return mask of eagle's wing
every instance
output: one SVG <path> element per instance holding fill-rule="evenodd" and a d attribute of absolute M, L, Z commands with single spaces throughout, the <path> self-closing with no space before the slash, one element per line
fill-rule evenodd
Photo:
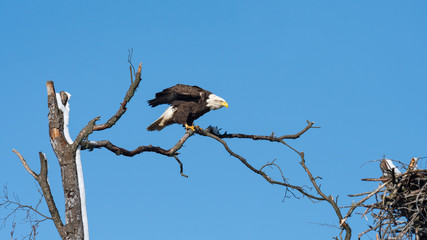
<path fill-rule="evenodd" d="M 175 85 L 175 86 L 165 89 L 161 92 L 156 93 L 155 98 L 148 101 L 150 106 L 154 107 L 161 104 L 171 104 L 172 102 L 177 100 L 198 102 L 202 98 L 206 98 L 209 92 L 197 86 L 192 86 L 180 84 Z"/>

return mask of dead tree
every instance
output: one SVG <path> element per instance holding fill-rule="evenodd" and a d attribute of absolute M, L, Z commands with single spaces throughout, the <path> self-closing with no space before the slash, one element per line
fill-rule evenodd
<path fill-rule="evenodd" d="M 54 83 L 50 81 L 46 83 L 48 99 L 47 99 L 49 111 L 48 117 L 49 125 L 49 133 L 51 144 L 61 168 L 62 181 L 65 203 L 65 224 L 61 219 L 48 182 L 48 162 L 44 153 L 39 153 L 40 163 L 41 168 L 39 173 L 34 172 L 24 158 L 18 151 L 14 150 L 25 168 L 36 180 L 40 187 L 49 210 L 49 215 L 38 212 L 36 208 L 28 206 L 33 210 L 45 217 L 46 220 L 52 220 L 58 232 L 62 239 L 87 239 L 87 233 L 84 227 L 84 210 L 82 211 L 81 180 L 78 175 L 79 155 L 80 150 L 106 149 L 117 155 L 122 155 L 130 157 L 146 152 L 153 152 L 164 156 L 173 158 L 179 163 L 181 176 L 187 177 L 183 170 L 183 164 L 178 157 L 179 151 L 187 140 L 194 135 L 211 138 L 218 142 L 229 154 L 241 162 L 245 167 L 271 184 L 283 186 L 286 190 L 294 195 L 299 194 L 313 201 L 321 201 L 327 203 L 334 209 L 341 231 L 336 238 L 349 240 L 351 236 L 351 229 L 345 220 L 350 216 L 351 212 L 344 216 L 335 199 L 330 195 L 324 194 L 317 182 L 319 177 L 313 176 L 307 165 L 304 153 L 290 146 L 287 142 L 298 138 L 314 127 L 314 122 L 307 121 L 307 125 L 296 134 L 277 136 L 273 133 L 269 135 L 256 135 L 236 133 L 220 133 L 217 127 L 210 126 L 205 129 L 196 127 L 195 130 L 188 129 L 175 145 L 167 149 L 157 146 L 140 146 L 133 150 L 129 150 L 115 145 L 108 140 L 87 141 L 88 136 L 97 131 L 102 131 L 113 127 L 126 111 L 127 104 L 133 96 L 141 81 L 141 63 L 133 77 L 131 67 L 131 84 L 117 112 L 109 120 L 102 124 L 97 124 L 101 117 L 94 117 L 80 132 L 74 141 L 67 139 L 68 131 L 64 118 L 69 118 L 63 107 L 67 107 L 68 94 L 64 92 L 57 93 L 54 87 Z M 280 144 L 284 148 L 294 152 L 298 156 L 300 164 L 305 171 L 315 191 L 310 190 L 302 184 L 293 184 L 287 180 L 278 164 L 274 161 L 268 162 L 259 168 L 254 167 L 247 159 L 232 150 L 225 141 L 230 138 L 249 139 L 256 141 L 267 141 Z M 266 167 L 276 169 L 281 175 L 281 179 L 274 179 L 265 172 Z M 18 203 L 17 207 L 25 206 Z"/>

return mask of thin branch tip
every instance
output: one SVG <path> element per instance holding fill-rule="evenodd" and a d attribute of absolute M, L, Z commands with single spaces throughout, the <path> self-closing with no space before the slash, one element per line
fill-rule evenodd
<path fill-rule="evenodd" d="M 37 175 L 29 166 L 24 158 L 17 150 L 13 149 L 11 150 L 17 155 L 24 167 L 30 175 L 32 175 L 37 181 L 38 177 L 38 173 Z"/>

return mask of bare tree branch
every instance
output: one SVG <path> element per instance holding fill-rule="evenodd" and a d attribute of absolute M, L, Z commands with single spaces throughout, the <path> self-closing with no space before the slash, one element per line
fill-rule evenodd
<path fill-rule="evenodd" d="M 34 211 L 40 215 L 48 219 L 53 220 L 56 227 L 62 238 L 64 236 L 63 225 L 62 221 L 52 195 L 49 183 L 48 182 L 48 170 L 47 159 L 43 153 L 39 152 L 40 164 L 40 174 L 37 174 L 33 171 L 29 172 L 37 181 L 42 190 L 42 196 L 45 198 L 51 217 L 47 217 L 46 215 L 42 214 L 35 209 L 30 206 L 22 205 L 18 202 L 14 202 L 8 201 L 13 204 L 19 205 L 19 208 L 27 208 Z M 25 162 L 24 166 L 25 168 L 26 162 L 21 154 L 16 150 L 12 150 L 17 154 L 21 161 Z M 8 194 L 3 194 L 6 195 Z"/>
<path fill-rule="evenodd" d="M 132 62 L 133 50 L 133 48 L 129 49 L 128 50 L 128 62 L 130 66 L 129 65 L 130 73 L 131 83 L 133 83 L 133 75 L 136 75 L 134 66 Z"/>
<path fill-rule="evenodd" d="M 350 240 L 351 238 L 351 229 L 349 225 L 344 221 L 342 216 L 341 211 L 338 205 L 331 195 L 327 196 L 322 192 L 314 177 L 312 175 L 305 163 L 304 152 L 298 152 L 301 158 L 301 162 L 300 163 L 306 172 L 312 184 L 321 197 L 325 200 L 331 205 L 335 212 L 339 220 L 340 224 L 340 226 L 344 228 L 346 232 L 345 239 L 346 240 Z"/>
<path fill-rule="evenodd" d="M 9 200 L 8 203 L 16 206 L 17 209 L 25 209 L 23 210 L 27 209 L 32 211 L 47 219 L 52 220 L 53 220 L 52 218 L 47 216 L 44 214 L 40 212 L 35 208 L 34 208 L 30 205 L 26 205 L 22 204 L 19 202 L 11 200 Z"/>
<path fill-rule="evenodd" d="M 23 157 L 17 150 L 13 149 L 12 150 L 19 158 L 25 169 L 36 179 L 38 178 L 38 176 L 28 165 L 26 161 Z"/>
<path fill-rule="evenodd" d="M 295 134 L 284 135 L 277 138 L 273 132 L 270 136 L 258 135 L 252 135 L 237 133 L 232 133 L 230 134 L 226 132 L 223 134 L 219 133 L 217 128 L 213 127 L 211 127 L 207 128 L 208 131 L 213 134 L 222 139 L 227 138 L 245 138 L 255 140 L 265 140 L 273 142 L 280 142 L 280 140 L 287 139 L 296 139 L 298 138 L 307 131 L 311 128 L 319 128 L 317 127 L 313 127 L 314 123 L 315 122 L 311 122 L 307 121 L 307 126 L 299 132 Z"/>
<path fill-rule="evenodd" d="M 193 137 L 194 131 L 190 129 L 188 129 L 184 135 L 173 147 L 168 150 L 168 153 L 170 156 L 178 154 L 177 151 L 182 148 L 183 145 L 192 135 Z"/>
<path fill-rule="evenodd" d="M 58 210 L 55 203 L 50 187 L 48 180 L 48 168 L 47 159 L 45 155 L 41 152 L 39 152 L 40 165 L 41 167 L 40 173 L 37 180 L 43 192 L 43 195 L 45 199 L 50 213 L 56 227 L 60 235 L 63 240 L 65 238 L 64 225 L 61 218 Z"/>
<path fill-rule="evenodd" d="M 340 209 L 337 203 L 332 196 L 327 196 L 321 191 L 320 186 L 317 184 L 315 176 L 314 178 L 305 163 L 304 152 L 300 152 L 282 140 L 285 139 L 295 139 L 299 137 L 311 128 L 313 128 L 314 122 L 307 121 L 307 126 L 296 134 L 284 135 L 280 137 L 276 137 L 273 133 L 269 136 L 241 134 L 239 133 L 231 134 L 220 134 L 217 127 L 210 127 L 205 130 L 196 127 L 196 133 L 203 136 L 211 137 L 221 143 L 228 153 L 229 153 L 234 157 L 238 159 L 247 167 L 252 171 L 260 175 L 270 183 L 284 186 L 298 191 L 305 196 L 311 199 L 322 201 L 327 201 L 333 208 L 339 220 L 340 225 L 346 232 L 345 239 L 350 240 L 351 236 L 351 228 L 344 220 Z M 306 172 L 312 184 L 320 196 L 315 196 L 305 191 L 302 187 L 288 184 L 285 179 L 280 168 L 276 165 L 282 175 L 283 182 L 279 182 L 272 179 L 264 172 L 261 170 L 267 165 L 265 165 L 258 170 L 250 164 L 246 159 L 232 151 L 224 140 L 221 140 L 224 138 L 243 138 L 255 140 L 265 140 L 273 142 L 279 142 L 292 150 L 300 156 L 301 160 L 300 164 Z"/>
<path fill-rule="evenodd" d="M 116 123 L 126 111 L 127 110 L 126 106 L 133 96 L 141 80 L 142 63 L 140 63 L 137 72 L 135 75 L 135 80 L 131 85 L 129 88 L 119 109 L 114 116 L 111 117 L 106 123 L 98 125 L 93 126 L 93 131 L 99 131 L 107 129 L 111 127 L 116 124 Z"/>
<path fill-rule="evenodd" d="M 225 141 L 220 138 L 228 135 L 221 134 L 212 134 L 209 128 L 205 130 L 196 127 L 196 133 L 202 136 L 206 136 L 212 138 L 221 143 L 228 153 L 234 157 L 238 159 L 248 168 L 255 173 L 260 175 L 271 184 L 281 185 L 290 188 L 294 189 L 298 191 L 305 196 L 311 199 L 320 200 L 325 200 L 321 198 L 308 193 L 302 187 L 289 184 L 285 182 L 279 182 L 274 180 L 264 172 L 262 170 L 263 167 L 259 170 L 254 167 L 250 164 L 249 164 L 247 160 L 241 156 L 237 154 L 230 149 Z M 276 141 L 280 142 L 281 140 L 275 137 L 262 136 L 256 135 L 236 134 L 232 134 L 233 137 L 242 138 L 248 138 L 256 140 L 263 140 Z"/>
<path fill-rule="evenodd" d="M 138 154 L 140 154 L 144 152 L 154 152 L 163 155 L 168 156 L 172 156 L 176 154 L 178 153 L 176 153 L 171 155 L 169 150 L 166 150 L 162 148 L 155 146 L 150 145 L 146 146 L 140 146 L 133 150 L 128 150 L 117 146 L 111 143 L 111 142 L 107 140 L 103 140 L 101 141 L 83 141 L 81 144 L 81 150 L 90 150 L 102 148 L 105 148 L 117 155 L 121 155 L 129 157 L 132 157 Z"/>
<path fill-rule="evenodd" d="M 128 150 L 117 146 L 113 144 L 108 140 L 98 141 L 82 141 L 80 145 L 81 145 L 81 150 L 92 150 L 96 148 L 104 148 L 109 150 L 117 155 L 121 155 L 129 157 L 132 157 L 138 154 L 145 152 L 152 152 L 160 154 L 169 157 L 174 157 L 177 162 L 179 163 L 180 167 L 180 174 L 185 177 L 189 177 L 183 173 L 183 166 L 182 162 L 178 159 L 177 155 L 179 154 L 177 151 L 182 148 L 183 144 L 194 134 L 193 130 L 189 129 L 179 141 L 172 147 L 168 151 L 160 147 L 150 145 L 146 146 L 140 146 L 133 150 Z"/>
<path fill-rule="evenodd" d="M 43 198 L 42 192 L 37 188 L 40 194 L 40 198 L 38 202 L 35 206 L 31 205 L 22 204 L 19 199 L 15 195 L 12 200 L 8 193 L 7 186 L 3 186 L 3 193 L 1 197 L 0 206 L 10 211 L 2 220 L 0 227 L 1 229 L 6 223 L 10 218 L 12 224 L 11 239 L 13 240 L 13 238 L 16 226 L 15 218 L 17 214 L 25 214 L 26 217 L 24 222 L 29 224 L 30 231 L 28 235 L 24 236 L 24 238 L 33 239 L 36 237 L 39 224 L 47 220 L 53 220 L 52 218 L 43 213 L 38 210 L 39 205 Z"/>
<path fill-rule="evenodd" d="M 347 213 L 342 220 L 344 222 L 348 219 L 357 207 L 362 206 L 363 203 L 369 199 L 374 195 L 380 191 L 381 191 L 383 187 L 387 185 L 391 180 L 390 178 L 389 180 L 385 182 L 385 183 L 381 185 L 375 190 L 369 193 L 368 195 L 358 202 L 353 204 L 352 205 L 348 211 Z"/>
<path fill-rule="evenodd" d="M 238 159 L 247 167 L 252 171 L 264 177 L 269 183 L 280 185 L 294 189 L 310 199 L 313 199 L 321 201 L 327 201 L 335 211 L 340 223 L 340 225 L 346 232 L 345 239 L 348 240 L 351 238 L 351 229 L 347 223 L 343 219 L 340 208 L 332 196 L 326 196 L 321 190 L 314 177 L 312 175 L 305 163 L 304 153 L 300 152 L 282 140 L 285 139 L 295 139 L 299 137 L 311 128 L 313 128 L 314 122 L 307 121 L 307 126 L 296 134 L 284 135 L 280 137 L 276 137 L 273 132 L 270 136 L 251 135 L 245 134 L 219 134 L 218 128 L 210 127 L 206 130 L 196 129 L 197 134 L 210 137 L 221 143 L 227 151 L 234 157 Z M 300 156 L 301 160 L 300 164 L 306 172 L 312 184 L 320 196 L 315 196 L 306 192 L 302 187 L 288 184 L 285 182 L 278 182 L 273 180 L 261 170 L 264 166 L 259 170 L 250 165 L 243 157 L 233 152 L 222 138 L 244 138 L 256 140 L 264 140 L 281 143 L 295 152 Z M 284 180 L 283 174 L 282 177 Z M 281 173 L 280 167 L 279 169 Z"/>
<path fill-rule="evenodd" d="M 147 145 L 149 146 L 140 146 L 133 150 L 128 150 L 117 146 L 113 144 L 108 140 L 96 141 L 81 141 L 81 150 L 92 150 L 96 148 L 105 148 L 109 150 L 117 155 L 121 155 L 131 157 L 144 152 L 154 152 L 166 156 L 170 157 L 175 156 L 179 154 L 177 151 L 182 148 L 183 145 L 187 140 L 190 137 L 194 134 L 193 130 L 189 129 L 179 141 L 172 147 L 168 150 L 162 148 L 157 146 Z"/>
<path fill-rule="evenodd" d="M 188 178 L 188 176 L 183 173 L 183 164 L 182 163 L 176 155 L 173 156 L 178 163 L 179 163 L 180 167 L 180 172 L 181 176 Z"/>
<path fill-rule="evenodd" d="M 95 122 L 99 120 L 101 118 L 98 116 L 90 121 L 80 132 L 75 140 L 72 145 L 73 150 L 75 151 L 83 140 L 88 138 L 88 137 L 93 131 L 94 125 L 95 127 Z"/>

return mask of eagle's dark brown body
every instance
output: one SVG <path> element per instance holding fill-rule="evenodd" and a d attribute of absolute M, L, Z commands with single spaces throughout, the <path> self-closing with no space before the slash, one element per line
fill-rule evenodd
<path fill-rule="evenodd" d="M 174 123 L 182 124 L 183 125 L 187 124 L 188 125 L 193 125 L 194 120 L 198 119 L 200 117 L 206 113 L 210 111 L 210 110 L 206 105 L 205 103 L 182 101 L 176 101 L 172 104 L 177 110 L 174 115 L 173 118 Z"/>

